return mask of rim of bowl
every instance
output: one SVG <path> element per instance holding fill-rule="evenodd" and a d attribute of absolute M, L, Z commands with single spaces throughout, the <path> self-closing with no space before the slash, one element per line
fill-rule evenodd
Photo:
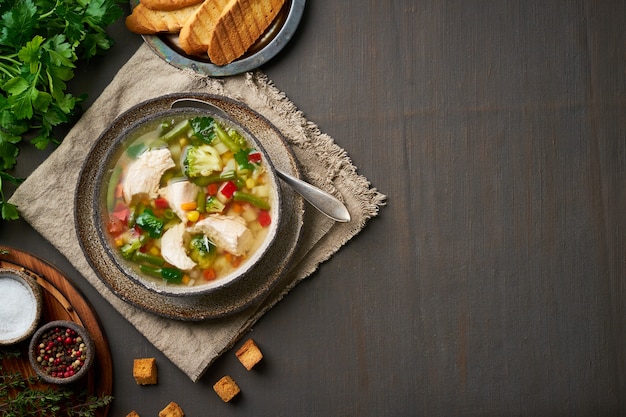
<path fill-rule="evenodd" d="M 236 129 L 262 154 L 270 176 L 274 202 L 271 207 L 272 223 L 263 244 L 258 247 L 253 255 L 244 262 L 234 271 L 224 277 L 196 286 L 170 285 L 163 285 L 156 279 L 147 278 L 133 269 L 129 262 L 122 258 L 113 247 L 105 231 L 101 231 L 98 236 L 107 255 L 121 272 L 131 280 L 154 292 L 161 294 L 173 296 L 193 296 L 206 294 L 234 283 L 245 277 L 263 257 L 276 239 L 281 217 L 282 205 L 280 186 L 275 168 L 267 152 L 260 141 L 246 128 L 231 118 L 210 109 L 182 108 L 178 109 L 167 109 L 155 112 L 137 120 L 122 130 L 106 153 L 96 175 L 98 179 L 94 194 L 93 209 L 94 222 L 98 225 L 103 225 L 107 215 L 105 205 L 108 181 L 111 170 L 126 148 L 128 138 L 135 130 L 148 123 L 173 115 L 198 115 L 209 116 L 226 125 Z M 108 129 L 101 134 L 107 134 Z"/>
<path fill-rule="evenodd" d="M 31 300 L 35 306 L 35 313 L 33 319 L 23 333 L 17 336 L 7 339 L 0 339 L 0 345 L 10 345 L 23 341 L 32 335 L 35 331 L 41 317 L 42 305 L 42 295 L 41 288 L 34 278 L 22 271 L 9 268 L 0 268 L 0 279 L 6 277 L 20 282 L 25 285 L 30 292 Z"/>
<path fill-rule="evenodd" d="M 30 341 L 28 355 L 31 366 L 40 378 L 47 382 L 60 385 L 72 383 L 84 377 L 88 372 L 95 359 L 95 347 L 89 331 L 84 327 L 74 322 L 66 320 L 55 320 L 45 324 L 38 328 Z M 44 332 L 55 327 L 62 327 L 69 328 L 77 332 L 81 337 L 87 348 L 87 356 L 85 362 L 80 370 L 71 377 L 63 378 L 54 377 L 46 373 L 39 365 L 37 361 L 37 356 L 35 350 L 40 339 Z"/>

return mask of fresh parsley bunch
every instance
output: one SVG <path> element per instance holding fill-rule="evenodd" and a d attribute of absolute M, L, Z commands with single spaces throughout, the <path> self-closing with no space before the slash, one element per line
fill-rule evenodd
<path fill-rule="evenodd" d="M 111 48 L 113 41 L 104 30 L 124 13 L 115 0 L 0 0 L 0 206 L 2 219 L 15 219 L 19 217 L 16 207 L 4 201 L 3 180 L 17 184 L 22 180 L 8 173 L 16 165 L 19 152 L 18 144 L 27 136 L 37 149 L 45 149 L 51 142 L 58 143 L 52 132 L 53 127 L 70 121 L 78 104 L 85 96 L 75 96 L 68 92 L 66 83 L 73 78 L 77 61 L 86 60 Z"/>

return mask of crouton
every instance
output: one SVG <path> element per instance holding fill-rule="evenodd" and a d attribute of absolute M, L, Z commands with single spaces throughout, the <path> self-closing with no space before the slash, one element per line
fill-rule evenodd
<path fill-rule="evenodd" d="M 156 362 L 155 358 L 142 358 L 134 360 L 133 372 L 133 376 L 135 380 L 138 385 L 152 385 L 157 384 L 157 371 Z"/>
<path fill-rule="evenodd" d="M 232 400 L 236 396 L 240 393 L 240 389 L 234 380 L 230 376 L 226 375 L 214 384 L 213 389 L 224 402 L 228 402 Z"/>
<path fill-rule="evenodd" d="M 159 417 L 184 417 L 184 413 L 183 411 L 178 404 L 174 402 L 170 402 L 166 407 L 159 412 Z"/>
<path fill-rule="evenodd" d="M 241 363 L 247 370 L 251 370 L 263 357 L 263 355 L 253 339 L 249 339 L 235 352 L 236 356 Z"/>

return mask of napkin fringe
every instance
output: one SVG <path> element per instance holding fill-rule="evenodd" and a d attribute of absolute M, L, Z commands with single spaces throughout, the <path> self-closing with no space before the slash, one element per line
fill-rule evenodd
<path fill-rule="evenodd" d="M 299 110 L 295 104 L 288 98 L 286 94 L 277 88 L 267 75 L 259 71 L 246 73 L 246 82 L 257 91 L 257 97 L 262 97 L 266 105 L 289 119 L 291 126 L 298 126 L 306 139 L 295 140 L 292 136 L 288 138 L 290 142 L 304 148 L 316 148 L 316 152 L 320 157 L 322 163 L 332 174 L 325 177 L 329 185 L 333 184 L 332 180 L 339 176 L 349 182 L 351 190 L 362 190 L 359 194 L 359 206 L 365 211 L 367 219 L 377 215 L 381 206 L 385 206 L 387 197 L 376 189 L 371 187 L 371 182 L 363 176 L 358 174 L 357 168 L 353 163 L 346 150 L 337 145 L 332 137 L 322 132 L 317 124 L 306 119 L 303 111 Z M 340 199 L 341 193 L 333 192 Z M 360 230 L 365 222 L 359 225 Z"/>

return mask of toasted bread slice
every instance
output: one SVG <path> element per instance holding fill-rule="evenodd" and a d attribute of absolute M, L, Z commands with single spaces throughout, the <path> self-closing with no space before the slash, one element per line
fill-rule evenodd
<path fill-rule="evenodd" d="M 186 53 L 193 55 L 208 54 L 211 62 L 217 65 L 225 65 L 242 56 L 258 39 L 269 26 L 278 14 L 286 0 L 206 0 L 193 16 L 186 23 L 180 31 L 179 44 Z"/>
<path fill-rule="evenodd" d="M 194 55 L 202 55 L 206 54 L 209 40 L 209 35 L 212 31 L 226 7 L 233 0 L 205 0 L 193 15 L 180 30 L 179 39 L 179 45 L 187 54 Z"/>
<path fill-rule="evenodd" d="M 154 10 L 147 7 L 142 3 L 139 3 L 133 10 L 131 14 L 125 19 L 126 27 L 132 32 L 140 34 L 151 35 L 161 33 L 178 33 L 186 22 L 196 11 L 202 5 L 200 3 L 172 11 Z"/>
<path fill-rule="evenodd" d="M 140 2 L 149 8 L 154 10 L 171 11 L 181 9 L 190 6 L 198 4 L 205 0 L 140 0 Z"/>
<path fill-rule="evenodd" d="M 227 7 L 219 20 L 216 24 L 214 30 L 210 33 L 207 51 L 211 62 L 217 65 L 225 65 L 242 56 L 266 30 L 281 10 L 285 0 L 232 0 Z"/>

